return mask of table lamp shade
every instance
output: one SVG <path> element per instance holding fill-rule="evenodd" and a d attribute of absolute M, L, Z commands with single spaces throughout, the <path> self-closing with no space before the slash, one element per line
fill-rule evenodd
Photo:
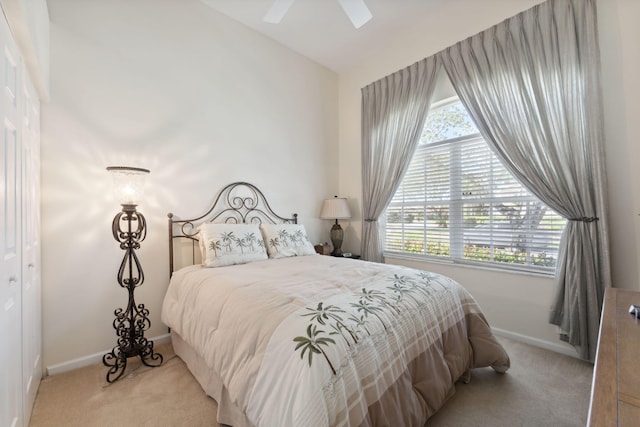
<path fill-rule="evenodd" d="M 324 200 L 321 210 L 320 217 L 322 219 L 351 219 L 351 214 L 348 203 L 346 198 L 340 198 L 336 196 L 336 197 Z"/>

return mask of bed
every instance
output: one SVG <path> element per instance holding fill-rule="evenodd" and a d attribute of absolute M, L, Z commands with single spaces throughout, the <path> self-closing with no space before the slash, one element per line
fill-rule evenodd
<path fill-rule="evenodd" d="M 490 367 L 502 374 L 509 368 L 509 357 L 494 336 L 481 310 L 469 293 L 452 279 L 434 273 L 402 267 L 316 254 L 297 215 L 282 217 L 274 213 L 261 191 L 249 183 L 237 182 L 222 189 L 206 213 L 194 219 L 180 219 L 169 213 L 169 236 L 171 280 L 162 306 L 162 321 L 170 327 L 175 353 L 184 361 L 206 393 L 218 402 L 217 422 L 234 426 L 421 426 L 453 395 L 456 381 L 469 381 L 471 368 Z"/>

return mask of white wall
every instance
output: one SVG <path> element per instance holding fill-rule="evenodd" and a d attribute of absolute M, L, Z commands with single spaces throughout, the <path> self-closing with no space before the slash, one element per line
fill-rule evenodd
<path fill-rule="evenodd" d="M 640 290 L 640 171 L 638 164 L 640 153 L 640 52 L 638 45 L 640 38 L 640 27 L 637 22 L 640 15 L 640 1 L 632 0 L 598 0 L 600 45 L 602 66 L 602 84 L 604 104 L 606 148 L 609 196 L 611 244 L 612 277 L 614 286 L 634 290 Z"/>
<path fill-rule="evenodd" d="M 640 209 L 640 171 L 632 167 L 639 157 L 640 123 L 640 103 L 637 98 L 640 53 L 637 48 L 640 32 L 635 22 L 640 13 L 640 2 L 628 0 L 598 0 L 603 72 L 603 86 L 606 127 L 606 148 L 609 183 L 613 277 L 615 286 L 639 289 L 637 244 L 640 239 L 640 219 L 636 214 Z M 455 12 L 452 16 L 444 7 L 434 12 L 443 14 L 425 18 L 425 24 L 397 36 L 388 46 L 340 76 L 339 86 L 340 124 L 340 195 L 361 201 L 360 89 L 373 81 L 407 66 L 541 2 L 537 0 L 504 1 L 500 0 L 460 0 L 455 3 Z M 491 325 L 539 344 L 565 351 L 568 347 L 557 340 L 554 328 L 546 322 L 554 288 L 552 279 L 538 276 L 529 276 L 445 265 L 395 260 L 386 261 L 442 272 L 458 280 L 471 291 L 485 310 Z M 345 239 L 345 250 L 360 253 L 361 209 L 356 209 L 358 216 L 352 220 Z"/>
<path fill-rule="evenodd" d="M 337 191 L 337 95 L 337 75 L 217 13 L 196 0 L 167 1 L 147 0 L 118 0 L 83 2 L 72 0 L 48 0 L 51 23 L 51 101 L 42 110 L 43 349 L 45 367 L 112 349 L 117 339 L 112 325 L 114 309 L 125 306 L 127 293 L 116 284 L 116 273 L 124 253 L 111 235 L 111 220 L 120 207 L 110 193 L 110 178 L 104 168 L 112 164 L 150 168 L 145 198 L 139 207 L 148 220 L 148 236 L 138 253 L 145 273 L 145 284 L 136 291 L 136 300 L 151 310 L 152 329 L 145 334 L 151 338 L 167 332 L 159 319 L 161 304 L 168 282 L 168 253 L 166 215 L 170 211 L 185 219 L 202 213 L 222 186 L 241 179 L 259 185 L 276 211 L 285 216 L 297 211 L 313 240 L 328 240 L 328 225 L 317 218 L 321 201 Z"/>

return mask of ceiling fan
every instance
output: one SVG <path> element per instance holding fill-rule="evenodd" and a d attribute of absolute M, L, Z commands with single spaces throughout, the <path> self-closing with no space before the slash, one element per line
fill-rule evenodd
<path fill-rule="evenodd" d="M 372 15 L 365 3 L 364 0 L 337 0 L 346 14 L 349 18 L 356 29 L 359 28 L 371 19 Z M 295 0 L 275 0 L 273 4 L 263 19 L 265 22 L 272 23 L 279 23 L 287 12 Z"/>

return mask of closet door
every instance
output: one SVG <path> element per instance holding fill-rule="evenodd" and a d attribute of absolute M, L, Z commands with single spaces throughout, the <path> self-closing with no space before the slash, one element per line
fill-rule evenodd
<path fill-rule="evenodd" d="M 21 135 L 22 149 L 22 302 L 23 349 L 22 354 L 23 369 L 24 425 L 28 425 L 37 390 L 42 377 L 41 344 L 41 294 L 40 229 L 40 149 L 40 120 L 39 103 L 34 90 L 25 77 L 22 101 L 22 131 Z"/>
<path fill-rule="evenodd" d="M 22 372 L 22 322 L 21 219 L 21 148 L 19 144 L 19 119 L 17 94 L 19 87 L 18 56 L 5 20 L 0 18 L 0 162 L 2 168 L 0 174 L 0 198 L 1 206 L 0 231 L 0 361 L 0 426 L 18 427 L 23 425 Z"/>

